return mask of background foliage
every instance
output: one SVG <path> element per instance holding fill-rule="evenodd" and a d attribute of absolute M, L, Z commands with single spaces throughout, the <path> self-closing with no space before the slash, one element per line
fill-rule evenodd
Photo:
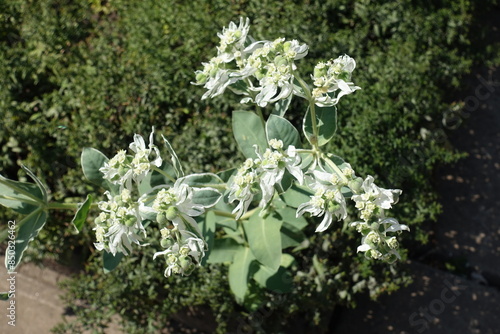
<path fill-rule="evenodd" d="M 240 16 L 248 16 L 252 23 L 250 34 L 257 39 L 295 38 L 310 45 L 310 54 L 298 64 L 305 78 L 316 63 L 346 53 L 358 61 L 353 81 L 363 89 L 342 100 L 339 106 L 339 132 L 329 149 L 349 161 L 361 175 L 375 175 L 380 186 L 404 189 L 395 213 L 400 222 L 412 226 L 405 242 L 410 251 L 418 252 L 417 244 L 427 239 L 423 223 L 435 220 L 441 210 L 432 183 L 432 174 L 438 165 L 455 161 L 460 155 L 448 146 L 441 123 L 442 115 L 455 102 L 451 97 L 476 59 L 489 56 L 475 49 L 471 38 L 474 15 L 479 10 L 469 1 L 444 1 L 405 0 L 381 3 L 367 0 L 265 1 L 260 0 L 200 1 L 49 0 L 45 1 L 11 0 L 0 3 L 0 171 L 7 177 L 16 178 L 21 163 L 28 166 L 50 186 L 52 198 L 59 201 L 80 199 L 88 192 L 101 192 L 83 180 L 79 159 L 83 147 L 95 147 L 110 156 L 130 142 L 134 132 L 147 136 L 153 125 L 171 141 L 187 172 L 220 171 L 242 161 L 230 131 L 230 113 L 240 106 L 237 98 L 228 94 L 213 101 L 201 101 L 202 89 L 191 85 L 196 70 L 214 54 L 218 39 L 215 32 Z M 160 263 L 151 262 L 151 254 L 136 254 L 111 274 L 104 275 L 99 268 L 101 259 L 93 253 L 90 221 L 80 236 L 73 236 L 69 223 L 72 214 L 62 212 L 50 221 L 27 255 L 33 259 L 53 257 L 62 262 L 84 264 L 85 274 L 65 284 L 68 292 L 67 300 L 79 317 L 78 323 L 59 326 L 58 331 L 90 327 L 101 329 L 113 313 L 121 314 L 127 332 L 145 332 L 162 327 L 172 314 L 188 306 L 205 305 L 212 311 L 221 332 L 243 325 L 242 319 L 258 319 L 243 328 L 261 328 L 274 332 L 300 313 L 305 324 L 327 325 L 327 316 L 337 304 L 353 304 L 353 294 L 366 290 L 373 296 L 396 289 L 409 276 L 387 266 L 369 263 L 354 253 L 358 241 L 340 226 L 333 227 L 328 234 L 316 235 L 309 229 L 310 246 L 296 255 L 294 289 L 286 298 L 286 303 L 277 302 L 279 294 L 255 289 L 256 301 L 265 300 L 264 304 L 235 305 L 230 295 L 224 266 L 210 266 L 197 272 L 194 277 L 164 279 Z M 296 101 L 289 118 L 297 123 L 305 107 Z M 13 214 L 0 212 L 2 222 Z"/>

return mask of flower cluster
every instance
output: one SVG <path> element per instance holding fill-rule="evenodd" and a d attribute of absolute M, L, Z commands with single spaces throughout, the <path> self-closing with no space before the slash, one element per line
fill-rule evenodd
<path fill-rule="evenodd" d="M 149 217 L 155 217 L 156 221 L 161 228 L 161 237 L 160 246 L 165 249 L 154 254 L 154 258 L 160 255 L 165 255 L 167 267 L 165 271 L 165 276 L 170 276 L 172 273 L 177 274 L 189 275 L 196 265 L 200 265 L 202 259 L 205 253 L 206 244 L 202 237 L 202 234 L 194 217 L 198 216 L 204 213 L 206 208 L 210 207 L 216 204 L 217 200 L 209 204 L 197 203 L 195 196 L 195 191 L 199 193 L 206 191 L 214 192 L 220 195 L 217 190 L 210 188 L 198 188 L 194 189 L 187 184 L 186 178 L 179 178 L 172 187 L 161 186 L 153 188 L 153 192 L 157 191 L 152 201 L 151 194 L 145 194 L 140 199 L 141 205 L 139 211 Z"/>
<path fill-rule="evenodd" d="M 164 274 L 167 277 L 174 274 L 190 275 L 197 265 L 200 265 L 201 261 L 205 254 L 206 244 L 204 240 L 193 233 L 186 230 L 179 230 L 178 226 L 171 225 L 171 226 L 160 229 L 161 235 L 161 245 L 165 250 L 154 254 L 153 259 L 163 254 L 167 265 Z"/>
<path fill-rule="evenodd" d="M 240 101 L 244 103 L 253 102 L 262 107 L 289 97 L 293 94 L 303 97 L 312 96 L 313 101 L 319 106 L 328 106 L 337 104 L 341 97 L 360 89 L 351 82 L 351 74 L 355 67 L 355 61 L 347 55 L 316 65 L 313 77 L 315 87 L 309 95 L 302 90 L 310 88 L 296 86 L 294 82 L 297 76 L 295 61 L 305 57 L 308 52 L 308 46 L 297 41 L 280 38 L 273 41 L 255 41 L 248 35 L 249 27 L 249 20 L 241 18 L 239 26 L 232 22 L 218 34 L 221 43 L 217 48 L 218 54 L 208 62 L 203 64 L 203 70 L 196 71 L 196 85 L 203 85 L 207 90 L 202 98 L 214 97 L 220 95 L 228 88 L 238 94 L 246 96 Z M 341 91 L 335 96 L 337 90 Z"/>
<path fill-rule="evenodd" d="M 349 165 L 345 169 L 330 173 L 318 170 L 311 171 L 306 178 L 308 186 L 314 193 L 309 202 L 301 204 L 297 209 L 297 217 L 308 211 L 313 216 L 323 216 L 323 220 L 317 228 L 315 232 L 321 232 L 326 230 L 331 224 L 334 216 L 338 219 L 345 219 L 347 215 L 346 200 L 342 192 L 342 188 L 346 186 L 348 181 L 354 178 L 354 173 Z"/>
<path fill-rule="evenodd" d="M 392 235 L 388 235 L 389 232 L 400 232 L 404 230 L 410 231 L 407 225 L 401 224 L 394 218 L 389 218 L 385 217 L 385 210 L 390 209 L 393 204 L 397 203 L 401 190 L 397 189 L 384 189 L 377 186 L 373 181 L 373 177 L 368 176 L 361 185 L 362 193 L 352 196 L 352 200 L 356 203 L 356 207 L 359 211 L 361 220 L 350 225 L 354 227 L 363 235 L 362 243 L 358 248 L 358 252 L 364 252 L 367 257 L 384 260 L 388 262 L 393 262 L 401 257 L 397 251 L 398 245 L 396 238 Z"/>
<path fill-rule="evenodd" d="M 300 165 L 301 160 L 293 145 L 288 146 L 287 150 L 283 150 L 283 142 L 272 138 L 269 142 L 269 148 L 262 154 L 256 149 L 257 159 L 247 159 L 243 165 L 238 170 L 230 185 L 229 201 L 233 202 L 236 200 L 240 201 L 232 213 L 237 213 L 236 218 L 240 219 L 243 214 L 247 211 L 255 195 L 261 191 L 262 197 L 259 206 L 264 208 L 272 198 L 275 192 L 275 185 L 279 184 L 283 178 L 286 170 L 302 185 L 304 177 Z"/>
<path fill-rule="evenodd" d="M 114 255 L 119 252 L 126 255 L 132 251 L 131 242 L 140 245 L 141 236 L 138 233 L 146 235 L 138 208 L 138 203 L 133 201 L 129 189 L 122 189 L 121 193 L 114 196 L 108 191 L 104 192 L 108 200 L 99 202 L 98 206 L 101 212 L 95 220 L 96 227 L 94 228 L 96 236 L 97 243 L 93 243 L 98 250 L 105 250 Z"/>
<path fill-rule="evenodd" d="M 398 223 L 397 219 L 385 217 L 385 210 L 390 209 L 397 201 L 401 191 L 397 189 L 384 189 L 375 185 L 373 177 L 369 176 L 364 180 L 356 176 L 354 171 L 349 164 L 343 163 L 341 168 L 337 166 L 328 172 L 320 168 L 307 172 L 306 178 L 306 184 L 313 194 L 308 202 L 302 204 L 297 208 L 296 217 L 300 216 L 306 213 L 318 217 L 324 217 L 315 232 L 325 231 L 331 224 L 334 217 L 338 220 L 347 218 L 346 199 L 350 196 L 359 212 L 362 221 L 351 223 L 350 226 L 355 227 L 362 236 L 362 242 L 356 251 L 365 252 L 366 257 L 392 262 L 401 257 L 397 251 L 398 243 L 394 235 L 388 235 L 389 232 L 399 232 L 405 230 L 409 231 L 408 226 Z M 330 163 L 330 167 L 335 164 Z"/>
<path fill-rule="evenodd" d="M 95 220 L 96 248 L 100 250 L 104 250 L 114 255 L 121 253 L 128 255 L 132 250 L 132 244 L 141 245 L 140 241 L 147 235 L 143 223 L 145 221 L 155 222 L 160 226 L 161 236 L 160 244 L 164 251 L 155 252 L 154 259 L 159 255 L 165 255 L 167 266 L 165 276 L 176 274 L 189 275 L 196 266 L 200 264 L 205 253 L 206 245 L 197 223 L 194 218 L 204 213 L 206 208 L 215 205 L 222 195 L 217 190 L 209 187 L 191 186 L 188 177 L 178 178 L 174 184 L 165 184 L 151 188 L 140 196 L 139 186 L 144 187 L 140 182 L 155 169 L 159 172 L 163 172 L 159 168 L 163 162 L 158 149 L 153 143 L 153 133 L 150 134 L 150 145 L 146 147 L 144 140 L 141 136 L 136 134 L 130 148 L 134 155 L 127 155 L 124 150 L 120 151 L 100 169 L 106 179 L 115 184 L 120 185 L 120 194 L 114 195 L 108 190 L 105 194 L 108 200 L 99 202 L 98 205 L 101 212 Z M 173 179 L 173 175 L 168 175 L 167 180 Z M 137 187 L 133 187 L 134 181 Z"/>
<path fill-rule="evenodd" d="M 325 63 L 323 62 L 318 63 L 314 68 L 313 81 L 315 87 L 312 91 L 312 95 L 315 100 L 315 103 L 320 106 L 331 106 L 337 104 L 341 97 L 352 93 L 356 90 L 360 89 L 360 87 L 356 86 L 350 81 L 351 79 L 352 72 L 355 68 L 356 64 L 354 59 L 346 55 L 333 59 Z"/>
<path fill-rule="evenodd" d="M 119 185 L 128 189 L 132 189 L 132 181 L 139 183 L 150 171 L 153 166 L 160 167 L 162 163 L 162 159 L 157 146 L 153 144 L 153 138 L 154 128 L 149 137 L 150 142 L 147 148 L 143 137 L 136 134 L 134 137 L 134 142 L 129 145 L 130 150 L 135 154 L 133 155 L 127 155 L 125 150 L 121 150 L 112 158 L 101 167 L 100 170 L 103 174 L 103 178 L 110 181 L 111 183 Z"/>

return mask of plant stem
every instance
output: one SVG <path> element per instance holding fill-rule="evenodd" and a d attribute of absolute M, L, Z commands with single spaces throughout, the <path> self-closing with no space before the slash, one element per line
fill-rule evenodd
<path fill-rule="evenodd" d="M 155 166 L 152 166 L 152 168 L 155 172 L 156 171 L 166 177 L 171 181 L 175 183 L 176 181 L 177 180 L 170 175 L 164 171 L 159 168 Z"/>
<path fill-rule="evenodd" d="M 349 180 L 348 180 L 344 174 L 336 164 L 334 163 L 327 157 L 323 154 L 322 153 L 322 157 L 325 162 L 342 178 L 343 182 L 348 183 Z"/>
<path fill-rule="evenodd" d="M 235 219 L 235 215 L 231 213 L 219 210 L 210 210 L 215 214 L 222 217 L 226 217 Z"/>
<path fill-rule="evenodd" d="M 314 139 L 312 141 L 313 149 L 317 152 L 319 152 L 317 141 L 319 136 L 317 124 L 316 119 L 315 104 L 314 99 L 308 86 L 306 82 L 302 79 L 298 73 L 294 71 L 293 74 L 296 80 L 298 81 L 304 92 L 305 98 L 308 99 L 310 112 L 313 135 Z"/>

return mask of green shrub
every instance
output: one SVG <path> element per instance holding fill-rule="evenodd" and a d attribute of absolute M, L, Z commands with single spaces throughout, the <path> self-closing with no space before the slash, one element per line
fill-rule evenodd
<path fill-rule="evenodd" d="M 356 84 L 362 87 L 355 98 L 344 98 L 339 108 L 340 135 L 329 150 L 342 156 L 362 174 L 376 175 L 383 186 L 404 189 L 395 215 L 400 221 L 410 225 L 415 239 L 406 241 L 414 247 L 427 238 L 421 223 L 435 220 L 441 209 L 432 185 L 432 173 L 438 165 L 455 161 L 461 156 L 449 148 L 440 125 L 442 114 L 450 106 L 449 93 L 458 87 L 461 77 L 468 72 L 476 55 L 470 51 L 470 23 L 475 9 L 469 1 L 402 1 L 381 3 L 369 0 L 264 2 L 255 0 L 239 1 L 101 1 L 76 0 L 20 1 L 0 3 L 0 145 L 0 169 L 5 176 L 15 178 L 20 164 L 26 164 L 50 186 L 54 200 L 81 198 L 86 192 L 100 191 L 83 180 L 79 159 L 83 147 L 92 146 L 111 156 L 137 133 L 148 134 L 153 126 L 170 140 L 189 172 L 219 171 L 241 161 L 230 130 L 230 115 L 239 100 L 229 95 L 209 102 L 201 101 L 202 89 L 191 85 L 195 70 L 215 53 L 216 32 L 240 16 L 248 16 L 252 22 L 251 35 L 258 39 L 280 37 L 296 38 L 310 45 L 311 54 L 301 62 L 305 78 L 316 63 L 346 53 L 357 59 Z M 195 305 L 208 305 L 219 325 L 219 332 L 236 328 L 247 318 L 257 320 L 243 329 L 248 332 L 259 324 L 263 331 L 276 332 L 299 315 L 305 324 L 327 325 L 325 319 L 337 304 L 354 304 L 354 294 L 368 290 L 373 297 L 394 290 L 409 278 L 396 268 L 368 263 L 362 256 L 354 256 L 358 239 L 338 226 L 327 234 L 311 236 L 309 247 L 299 252 L 293 280 L 296 288 L 286 295 L 286 303 L 279 303 L 279 294 L 255 289 L 255 294 L 264 294 L 267 301 L 264 305 L 235 305 L 225 279 L 227 267 L 208 266 L 189 278 L 164 278 L 159 263 L 151 261 L 151 254 L 135 254 L 108 276 L 101 274 L 99 257 L 90 256 L 85 273 L 64 285 L 67 290 L 66 300 L 78 315 L 77 323 L 58 326 L 58 331 L 75 331 L 79 328 L 101 329 L 113 313 L 121 314 L 126 332 L 140 333 L 161 329 L 174 312 Z M 33 243 L 28 258 L 52 256 L 69 263 L 75 259 L 64 255 L 77 252 L 85 259 L 92 250 L 91 224 L 85 227 L 84 236 L 73 236 L 68 228 L 70 217 L 62 213 L 49 222 L 37 241 Z M 289 114 L 292 122 L 297 123 L 301 115 Z M 259 322 L 258 315 L 273 314 Z M 78 307 L 74 300 L 82 300 L 84 307 Z"/>

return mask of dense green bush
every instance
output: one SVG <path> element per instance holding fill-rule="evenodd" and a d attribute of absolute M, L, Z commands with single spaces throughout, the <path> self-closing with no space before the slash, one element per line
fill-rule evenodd
<path fill-rule="evenodd" d="M 110 156 L 130 141 L 134 133 L 148 134 L 153 125 L 170 140 L 189 172 L 218 171 L 241 161 L 230 132 L 230 115 L 238 100 L 230 95 L 208 102 L 201 101 L 202 89 L 191 85 L 195 70 L 215 52 L 216 32 L 240 16 L 248 16 L 252 21 L 251 33 L 256 39 L 280 37 L 296 38 L 310 45 L 311 54 L 301 62 L 305 78 L 316 63 L 346 53 L 358 60 L 355 81 L 363 89 L 344 99 L 339 106 L 340 135 L 330 148 L 356 167 L 360 174 L 377 175 L 381 186 L 404 189 L 395 217 L 411 226 L 416 241 L 426 241 L 426 233 L 418 225 L 436 218 L 441 209 L 431 182 L 435 166 L 457 160 L 459 155 L 448 147 L 440 125 L 442 114 L 450 106 L 449 93 L 458 87 L 461 78 L 470 68 L 474 55 L 469 50 L 473 5 L 468 1 L 403 1 L 381 3 L 367 0 L 318 1 L 199 1 L 121 1 L 61 0 L 39 1 L 20 0 L 0 3 L 0 169 L 3 175 L 15 178 L 20 164 L 26 164 L 50 186 L 54 200 L 79 198 L 88 192 L 100 191 L 84 181 L 78 160 L 84 146 L 93 146 Z M 101 274 L 99 257 L 91 255 L 85 273 L 73 281 L 65 283 L 68 292 L 67 301 L 79 316 L 77 323 L 60 326 L 58 330 L 76 330 L 80 327 L 100 329 L 114 312 L 120 314 L 127 332 L 147 332 L 162 327 L 173 313 L 192 305 L 208 305 L 220 325 L 219 331 L 239 326 L 245 318 L 256 320 L 240 328 L 248 331 L 259 326 L 273 333 L 283 329 L 282 325 L 300 314 L 304 322 L 327 326 L 326 317 L 336 305 L 354 303 L 353 295 L 368 289 L 373 296 L 392 291 L 409 278 L 391 267 L 369 263 L 355 253 L 358 239 L 338 226 L 325 235 L 312 235 L 309 247 L 294 255 L 298 261 L 293 279 L 296 288 L 286 295 L 286 303 L 277 302 L 281 295 L 251 287 L 255 294 L 265 295 L 267 304 L 234 305 L 225 278 L 227 267 L 210 266 L 187 278 L 164 278 L 159 264 L 151 261 L 151 254 L 135 254 L 110 275 Z M 83 236 L 73 236 L 67 222 L 70 218 L 63 212 L 51 220 L 28 254 L 33 258 L 55 255 L 60 260 L 70 262 L 75 258 L 64 254 L 79 252 L 85 259 L 92 250 L 91 224 L 87 226 Z M 295 123 L 301 116 L 292 112 L 289 116 Z M 82 300 L 81 308 L 73 300 Z"/>

